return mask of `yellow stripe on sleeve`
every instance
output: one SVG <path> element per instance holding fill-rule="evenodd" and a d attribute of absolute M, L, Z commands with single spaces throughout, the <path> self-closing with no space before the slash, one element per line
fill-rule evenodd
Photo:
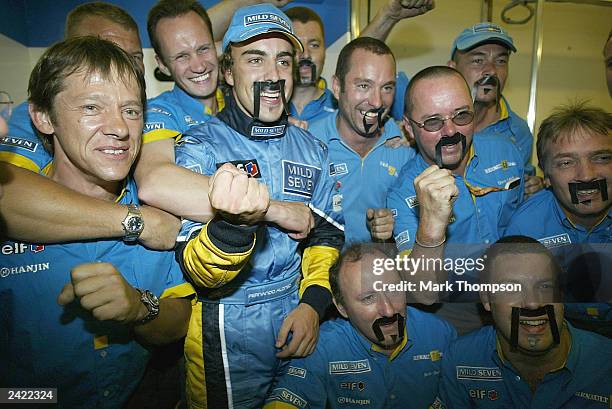
<path fill-rule="evenodd" d="M 180 132 L 175 130 L 165 129 L 157 129 L 146 133 L 143 136 L 143 144 L 154 142 L 161 140 L 168 139 L 173 139 L 182 134 Z"/>
<path fill-rule="evenodd" d="M 216 288 L 225 284 L 235 278 L 245 265 L 255 245 L 255 240 L 249 250 L 241 253 L 227 253 L 217 248 L 212 242 L 208 236 L 207 230 L 208 224 L 202 228 L 199 235 L 195 238 L 189 241 L 182 255 L 184 264 L 188 274 L 196 285 L 207 288 Z"/>
<path fill-rule="evenodd" d="M 313 246 L 305 249 L 303 254 L 302 263 L 302 270 L 303 278 L 300 285 L 299 295 L 302 296 L 306 288 L 312 285 L 318 285 L 331 291 L 329 280 L 329 270 L 339 257 L 339 250 L 332 247 L 324 246 Z"/>
<path fill-rule="evenodd" d="M 25 169 L 32 171 L 36 173 L 40 173 L 40 169 L 38 165 L 32 160 L 21 155 L 10 152 L 0 152 L 0 161 L 2 162 L 11 164 L 19 167 Z"/>

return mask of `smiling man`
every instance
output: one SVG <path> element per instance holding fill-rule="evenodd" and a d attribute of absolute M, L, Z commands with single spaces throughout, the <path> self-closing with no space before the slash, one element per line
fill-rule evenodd
<path fill-rule="evenodd" d="M 344 211 L 346 243 L 376 240 L 383 241 L 391 239 L 393 231 L 393 218 L 390 210 L 385 207 L 388 190 L 398 178 L 399 170 L 416 155 L 414 149 L 404 146 L 393 148 L 387 146 L 386 142 L 403 134 L 389 115 L 396 93 L 396 63 L 392 52 L 384 42 L 370 37 L 361 37 L 352 41 L 341 50 L 332 84 L 333 93 L 338 102 L 338 110 L 311 123 L 309 129 L 311 133 L 328 145 L 333 166 L 328 172 L 339 179 L 334 198 L 334 206 Z"/>
<path fill-rule="evenodd" d="M 397 249 L 412 258 L 478 257 L 483 243 L 492 243 L 499 238 L 522 199 L 522 162 L 515 146 L 507 139 L 474 138 L 474 110 L 469 88 L 464 78 L 454 69 L 444 66 L 427 67 L 413 77 L 406 93 L 404 126 L 416 141 L 419 151 L 415 159 L 403 168 L 396 183 L 391 188 L 388 200 L 388 207 L 396 210 L 394 233 Z M 456 304 L 443 306 L 454 309 L 443 316 L 456 326 L 460 334 L 481 326 L 474 305 Z M 440 283 L 446 280 L 446 271 L 434 272 L 420 268 L 415 272 L 430 281 L 434 275 Z M 453 310 L 460 307 L 470 308 L 470 312 Z M 459 276 L 449 271 L 451 281 Z"/>
<path fill-rule="evenodd" d="M 181 238 L 186 243 L 177 251 L 185 272 L 192 279 L 201 295 L 201 313 L 195 314 L 199 328 L 191 327 L 186 344 L 186 358 L 188 362 L 187 394 L 189 405 L 197 408 L 260 407 L 282 364 L 281 358 L 308 355 L 314 349 L 318 336 L 319 322 L 331 300 L 329 289 L 328 272 L 343 244 L 341 214 L 332 210 L 332 195 L 335 182 L 328 174 L 329 164 L 326 147 L 309 133 L 288 123 L 287 106 L 293 87 L 294 55 L 303 47 L 293 32 L 290 20 L 280 10 L 270 5 L 263 4 L 238 9 L 223 40 L 224 53 L 221 59 L 221 70 L 230 89 L 224 109 L 215 117 L 192 129 L 176 143 L 176 163 L 198 174 L 211 175 L 225 163 L 232 163 L 251 177 L 267 185 L 271 199 L 307 203 L 314 215 L 314 228 L 301 243 L 291 238 L 286 230 L 271 224 L 261 224 L 256 229 L 257 245 L 251 260 L 237 278 L 212 283 L 203 277 L 198 240 L 191 235 L 202 226 L 192 221 L 184 221 Z M 298 245 L 305 250 L 300 257 Z"/>
<path fill-rule="evenodd" d="M 442 361 L 442 377 L 439 396 L 433 407 L 451 409 L 485 408 L 507 408 L 602 409 L 609 407 L 609 397 L 612 390 L 612 341 L 596 334 L 574 328 L 565 320 L 560 290 L 560 267 L 550 252 L 536 240 L 523 236 L 509 236 L 500 240 L 487 250 L 486 266 L 480 281 L 484 283 L 512 283 L 521 285 L 521 291 L 489 293 L 484 291 L 480 295 L 485 308 L 491 312 L 494 324 L 460 338 L 451 344 Z"/>
<path fill-rule="evenodd" d="M 543 188 L 542 179 L 535 176 L 535 170 L 531 163 L 533 143 L 533 137 L 526 122 L 511 110 L 509 103 L 502 94 L 508 78 L 510 54 L 517 51 L 512 38 L 502 27 L 492 23 L 479 23 L 462 31 L 454 41 L 451 51 L 451 58 L 447 65 L 456 69 L 463 75 L 471 89 L 475 112 L 474 125 L 476 135 L 487 135 L 496 138 L 503 137 L 514 143 L 521 154 L 526 173 L 525 194 L 530 195 Z"/>
<path fill-rule="evenodd" d="M 342 317 L 325 323 L 321 326 L 321 338 L 314 353 L 303 359 L 294 359 L 268 399 L 265 409 L 306 408 L 310 409 L 367 407 L 375 409 L 392 408 L 427 408 L 436 396 L 443 351 L 456 336 L 455 330 L 446 322 L 428 313 L 406 306 L 406 292 L 387 290 L 401 283 L 399 273 L 393 269 L 386 269 L 379 274 L 373 273 L 377 261 L 394 257 L 373 244 L 353 244 L 343 251 L 342 255 L 330 274 L 334 302 Z"/>
<path fill-rule="evenodd" d="M 41 245 L 10 241 L 2 245 L 0 292 L 0 349 L 3 363 L 0 374 L 5 386 L 35 385 L 58 388 L 59 407 L 121 407 L 134 390 L 144 371 L 149 353 L 136 339 L 148 344 L 160 344 L 180 339 L 185 334 L 192 303 L 186 298 L 194 292 L 185 282 L 171 251 L 151 251 L 135 242 L 144 227 L 138 208 L 136 185 L 128 175 L 139 152 L 145 100 L 145 84 L 142 72 L 133 58 L 109 41 L 91 37 L 79 37 L 56 44 L 45 52 L 33 70 L 29 83 L 30 114 L 36 127 L 43 136 L 53 156 L 52 164 L 40 172 L 60 185 L 104 203 L 121 203 L 129 208 L 130 213 L 124 224 L 126 239 L 98 239 Z"/>
<path fill-rule="evenodd" d="M 604 267 L 594 280 L 589 275 L 589 264 L 578 262 L 588 253 L 592 258 L 598 253 L 604 265 L 608 265 L 612 254 L 610 247 L 612 240 L 612 138 L 612 115 L 604 110 L 589 106 L 583 102 L 558 108 L 554 113 L 543 121 L 538 132 L 537 152 L 539 163 L 551 188 L 539 192 L 521 206 L 510 221 L 506 234 L 520 234 L 538 239 L 549 248 L 568 272 L 568 279 L 572 282 L 566 290 L 569 294 L 581 294 L 587 285 L 593 285 L 592 290 L 585 295 L 572 300 L 586 303 L 568 306 L 568 316 L 578 324 L 603 333 L 612 336 L 612 305 L 603 303 L 590 303 L 597 300 L 611 302 L 612 298 L 605 288 L 609 282 L 610 274 Z"/>

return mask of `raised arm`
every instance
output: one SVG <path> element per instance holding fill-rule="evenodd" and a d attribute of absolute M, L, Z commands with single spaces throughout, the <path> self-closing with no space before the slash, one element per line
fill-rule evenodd
<path fill-rule="evenodd" d="M 389 0 L 387 4 L 382 7 L 377 13 L 373 20 L 368 24 L 360 35 L 363 37 L 372 37 L 380 40 L 385 41 L 392 29 L 399 21 L 424 14 L 434 8 L 434 0 Z"/>

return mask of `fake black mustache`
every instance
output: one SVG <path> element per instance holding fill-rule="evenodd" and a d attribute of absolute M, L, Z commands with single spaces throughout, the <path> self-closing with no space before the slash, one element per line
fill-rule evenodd
<path fill-rule="evenodd" d="M 601 193 L 602 201 L 608 201 L 608 194 L 607 183 L 606 179 L 599 179 L 588 182 L 572 182 L 568 183 L 571 199 L 573 204 L 579 204 L 578 193 L 580 191 L 593 190 L 597 190 Z"/>
<path fill-rule="evenodd" d="M 392 324 L 398 322 L 398 336 L 394 335 L 392 337 L 392 341 L 396 341 L 397 337 L 403 337 L 405 318 L 398 313 L 397 313 L 390 317 L 382 317 L 377 319 L 373 322 L 372 327 L 373 331 L 379 342 L 383 342 L 385 338 L 380 327 L 384 325 Z"/>
<path fill-rule="evenodd" d="M 281 91 L 281 81 L 262 81 L 259 86 L 260 92 L 272 92 Z"/>
<path fill-rule="evenodd" d="M 306 85 L 314 83 L 316 79 L 316 65 L 309 59 L 301 59 L 298 63 L 298 70 L 303 67 L 309 67 L 310 69 L 310 79 L 306 80 L 302 79 L 302 77 L 298 75 L 298 79 L 300 83 Z"/>
<path fill-rule="evenodd" d="M 511 347 L 514 352 L 518 347 L 518 330 L 520 317 L 538 317 L 544 315 L 548 316 L 549 326 L 553 336 L 553 340 L 556 344 L 560 344 L 560 336 L 559 329 L 556 322 L 554 308 L 552 305 L 549 304 L 534 310 L 515 307 L 512 307 L 511 332 Z"/>
<path fill-rule="evenodd" d="M 373 124 L 371 124 L 367 123 L 367 120 L 368 114 L 376 114 L 378 128 L 379 130 L 382 126 L 383 119 L 382 117 L 385 110 L 385 108 L 381 106 L 381 107 L 377 108 L 373 108 L 367 111 L 363 117 L 363 121 L 364 129 L 366 134 L 370 134 L 370 131 L 373 126 Z"/>
<path fill-rule="evenodd" d="M 465 153 L 466 145 L 466 136 L 459 132 L 457 132 L 452 136 L 446 137 L 442 137 L 438 142 L 435 147 L 435 156 L 436 154 L 435 161 L 439 168 L 444 168 L 445 166 L 442 160 L 442 147 L 456 144 L 460 142 L 463 144 L 462 148 Z"/>
<path fill-rule="evenodd" d="M 489 85 L 493 86 L 497 86 L 499 84 L 499 80 L 497 76 L 493 75 L 485 75 L 485 76 L 477 81 L 476 81 L 475 85 L 482 86 Z"/>

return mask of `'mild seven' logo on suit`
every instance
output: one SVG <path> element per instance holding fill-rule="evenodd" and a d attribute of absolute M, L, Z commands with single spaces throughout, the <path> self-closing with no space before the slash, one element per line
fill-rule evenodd
<path fill-rule="evenodd" d="M 320 168 L 313 166 L 286 160 L 282 160 L 283 172 L 283 193 L 307 198 L 311 198 L 317 181 L 321 172 Z"/>

